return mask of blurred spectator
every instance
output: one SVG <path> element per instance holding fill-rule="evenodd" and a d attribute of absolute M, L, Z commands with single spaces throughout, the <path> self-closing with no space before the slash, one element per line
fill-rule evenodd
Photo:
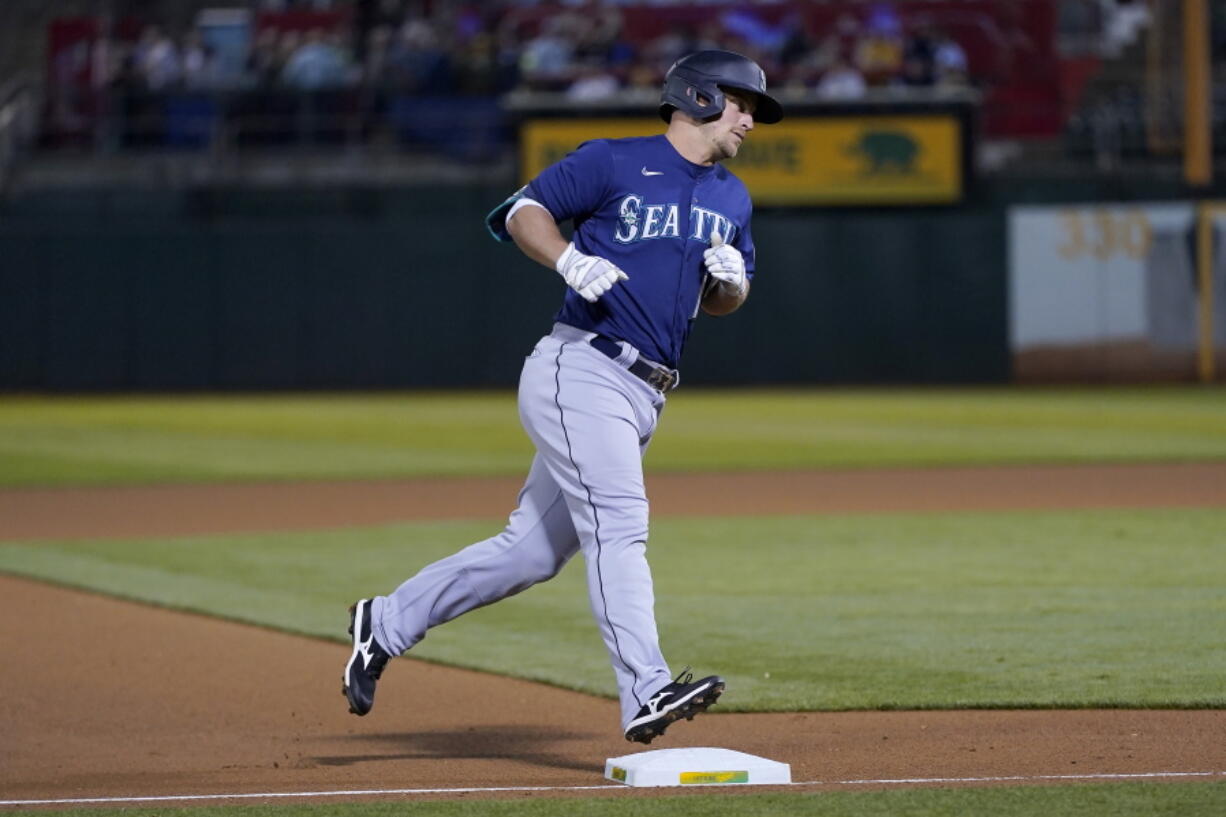
<path fill-rule="evenodd" d="M 820 49 L 811 36 L 804 17 L 798 11 L 787 15 L 780 25 L 784 36 L 780 48 L 771 58 L 776 78 L 775 82 L 778 87 L 801 92 L 816 85 L 825 67 L 820 58 Z"/>
<path fill-rule="evenodd" d="M 518 30 L 514 27 L 506 27 L 499 25 L 493 46 L 495 65 L 495 76 L 498 81 L 498 88 L 503 91 L 514 89 L 520 85 L 519 62 L 519 56 L 522 46 L 522 41 Z"/>
<path fill-rule="evenodd" d="M 905 87 L 925 87 L 934 85 L 936 81 L 936 53 L 938 46 L 938 33 L 930 20 L 922 20 L 917 23 L 905 42 L 903 54 L 903 63 L 898 83 Z"/>
<path fill-rule="evenodd" d="M 809 58 L 817 49 L 809 38 L 809 31 L 804 25 L 804 18 L 796 13 L 791 13 L 783 23 L 783 40 L 779 48 L 779 60 L 781 65 L 787 69 Z"/>
<path fill-rule="evenodd" d="M 914 56 L 904 57 L 901 69 L 898 74 L 890 83 L 890 87 L 899 90 L 932 88 L 935 83 L 935 75 L 930 65 L 920 58 Z"/>
<path fill-rule="evenodd" d="M 91 56 L 89 44 L 84 40 L 79 40 L 68 47 L 60 49 L 53 55 L 48 79 L 49 123 L 57 135 L 71 134 L 85 129 L 88 124 L 88 97 L 83 88 L 88 81 L 91 69 Z"/>
<path fill-rule="evenodd" d="M 165 90 L 179 82 L 183 76 L 179 52 L 174 42 L 159 26 L 151 25 L 145 28 L 135 49 L 134 55 L 136 71 L 147 89 L 153 91 Z"/>
<path fill-rule="evenodd" d="M 645 58 L 641 58 L 632 64 L 627 74 L 626 87 L 637 92 L 658 91 L 662 84 L 664 74 L 655 63 Z"/>
<path fill-rule="evenodd" d="M 861 23 L 855 15 L 845 12 L 837 18 L 832 30 L 823 36 L 819 42 L 813 60 L 818 70 L 823 71 L 840 62 L 851 64 L 855 59 L 856 47 L 863 33 Z"/>
<path fill-rule="evenodd" d="M 862 35 L 855 45 L 854 63 L 870 85 L 883 85 L 889 83 L 900 73 L 903 62 L 903 44 L 901 19 L 891 3 L 880 3 L 873 8 Z"/>
<path fill-rule="evenodd" d="M 729 10 L 721 16 L 723 28 L 740 39 L 755 51 L 768 53 L 773 56 L 781 53 L 789 35 L 789 31 L 787 25 L 773 25 L 765 21 L 753 7 Z"/>
<path fill-rule="evenodd" d="M 1057 28 L 1064 50 L 1070 53 L 1081 53 L 1093 50 L 1090 44 L 1102 27 L 1102 15 L 1101 0 L 1063 0 L 1058 5 Z"/>
<path fill-rule="evenodd" d="M 963 87 L 969 83 L 968 61 L 965 51 L 960 44 L 944 31 L 936 29 L 934 35 L 935 47 L 934 58 L 935 83 L 942 88 Z"/>
<path fill-rule="evenodd" d="M 592 61 L 583 64 L 579 67 L 577 77 L 567 90 L 566 95 L 568 99 L 578 102 L 585 102 L 606 99 L 616 94 L 621 89 L 621 84 L 617 77 L 602 62 Z"/>
<path fill-rule="evenodd" d="M 510 71 L 509 75 L 503 73 L 496 38 L 492 35 L 482 30 L 471 38 L 456 51 L 454 65 L 456 90 L 461 94 L 478 95 L 495 95 L 509 90 L 514 87 L 517 75 L 515 71 Z"/>
<path fill-rule="evenodd" d="M 575 46 L 575 57 L 578 62 L 585 65 L 600 63 L 617 77 L 624 78 L 636 56 L 636 47 L 623 37 L 624 20 L 621 11 L 601 0 L 584 0 L 580 10 L 583 24 L 577 34 Z M 580 73 L 591 73 L 582 69 Z"/>
<path fill-rule="evenodd" d="M 290 86 L 304 90 L 315 90 L 340 86 L 346 84 L 350 78 L 348 56 L 340 46 L 337 36 L 316 28 L 309 31 L 300 46 L 292 52 L 281 71 L 281 81 Z"/>
<path fill-rule="evenodd" d="M 136 57 L 134 48 L 130 46 L 113 45 L 115 61 L 111 74 L 107 79 L 107 87 L 118 92 L 122 95 L 143 89 L 143 82 L 136 67 Z"/>
<path fill-rule="evenodd" d="M 730 37 L 719 20 L 711 19 L 699 25 L 693 44 L 694 50 L 730 50 Z M 666 68 L 672 66 L 670 62 Z"/>
<path fill-rule="evenodd" d="M 486 14 L 480 7 L 471 5 L 451 10 L 450 19 L 451 36 L 455 43 L 462 45 L 483 34 L 491 21 L 487 19 Z"/>
<path fill-rule="evenodd" d="M 1139 31 L 1149 24 L 1151 15 L 1146 0 L 1103 0 L 1104 22 L 1101 47 L 1101 55 L 1108 58 L 1118 56 L 1121 51 L 1135 40 Z"/>
<path fill-rule="evenodd" d="M 279 70 L 279 35 L 275 28 L 264 28 L 257 32 L 252 42 L 244 66 L 245 82 L 260 87 L 269 87 L 276 81 Z"/>
<path fill-rule="evenodd" d="M 701 41 L 690 26 L 680 23 L 674 23 L 669 26 L 668 30 L 648 42 L 644 50 L 644 58 L 659 68 L 661 76 L 678 59 L 682 56 L 702 48 Z"/>
<path fill-rule="evenodd" d="M 845 60 L 839 59 L 824 72 L 816 88 L 817 97 L 826 100 L 852 100 L 861 98 L 865 95 L 868 86 L 861 72 Z"/>
<path fill-rule="evenodd" d="M 395 33 L 392 27 L 386 24 L 377 24 L 369 30 L 364 48 L 360 73 L 360 81 L 365 86 L 373 86 L 382 84 L 388 74 L 391 49 Z"/>
<path fill-rule="evenodd" d="M 621 10 L 603 0 L 581 0 L 578 9 L 578 17 L 584 24 L 578 35 L 578 51 L 581 58 L 602 57 L 606 56 L 607 46 L 617 41 L 623 30 L 624 18 Z M 626 47 L 633 49 L 627 42 Z M 625 56 L 623 53 L 614 56 Z"/>
<path fill-rule="evenodd" d="M 399 90 L 426 95 L 444 94 L 452 91 L 452 77 L 450 55 L 441 47 L 436 31 L 431 23 L 424 19 L 409 19 L 402 27 L 387 56 L 388 81 Z"/>
<path fill-rule="evenodd" d="M 569 84 L 575 70 L 575 35 L 577 27 L 575 18 L 568 14 L 558 14 L 547 17 L 542 23 L 539 33 L 525 44 L 520 59 L 522 82 L 533 90 L 562 90 Z"/>
<path fill-rule="evenodd" d="M 405 14 L 403 0 L 353 0 L 352 32 L 353 54 L 354 62 L 366 66 L 369 49 L 375 45 L 374 40 L 376 30 L 382 30 L 389 41 L 391 33 L 395 31 L 404 19 Z"/>
<path fill-rule="evenodd" d="M 219 87 L 221 80 L 219 65 L 213 48 L 205 43 L 199 31 L 193 30 L 185 37 L 182 52 L 182 84 L 189 89 L 207 89 Z"/>
<path fill-rule="evenodd" d="M 98 34 L 92 45 L 90 57 L 90 84 L 93 90 L 102 90 L 109 86 L 118 74 L 123 63 L 130 56 L 130 47 L 120 42 L 115 36 L 113 17 L 104 13 L 97 18 Z"/>
<path fill-rule="evenodd" d="M 282 31 L 278 31 L 275 37 L 276 46 L 271 67 L 271 73 L 274 83 L 280 83 L 284 81 L 284 75 L 285 67 L 302 44 L 303 36 L 296 30 L 289 29 Z"/>

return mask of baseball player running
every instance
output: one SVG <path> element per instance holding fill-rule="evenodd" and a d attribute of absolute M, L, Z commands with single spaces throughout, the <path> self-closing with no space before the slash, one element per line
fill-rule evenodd
<path fill-rule="evenodd" d="M 718 675 L 694 679 L 688 669 L 674 678 L 662 654 L 655 620 L 652 578 L 646 556 L 649 524 L 641 458 L 656 430 L 666 394 L 678 384 L 677 364 L 699 309 L 713 315 L 727 315 L 746 301 L 754 268 L 750 199 L 743 183 L 719 163 L 735 155 L 756 124 L 781 121 L 782 106 L 766 92 L 765 72 L 749 58 L 726 51 L 701 51 L 680 59 L 667 72 L 659 112 L 668 125 L 664 135 L 589 141 L 543 172 L 486 217 L 489 228 L 500 241 L 513 240 L 527 256 L 557 271 L 569 287 L 551 333 L 540 340 L 523 365 L 518 396 L 520 419 L 537 450 L 516 508 L 503 531 L 424 568 L 389 595 L 359 600 L 350 610 L 353 651 L 344 671 L 344 691 L 353 714 L 366 715 L 372 708 L 376 685 L 389 658 L 415 646 L 429 629 L 553 577 L 580 550 L 584 555 L 591 608 L 612 663 L 620 698 L 622 728 L 626 739 L 648 744 L 678 718 L 690 719 L 716 702 L 726 685 Z M 557 224 L 573 221 L 573 241 L 564 238 Z"/>

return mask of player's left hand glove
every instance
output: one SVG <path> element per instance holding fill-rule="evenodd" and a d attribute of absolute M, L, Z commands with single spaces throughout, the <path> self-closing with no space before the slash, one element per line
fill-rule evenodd
<path fill-rule="evenodd" d="M 710 275 L 719 281 L 726 290 L 739 296 L 744 293 L 747 287 L 747 277 L 745 263 L 742 253 L 731 245 L 725 244 L 722 236 L 714 229 L 711 234 L 711 247 L 704 251 L 704 262 Z"/>

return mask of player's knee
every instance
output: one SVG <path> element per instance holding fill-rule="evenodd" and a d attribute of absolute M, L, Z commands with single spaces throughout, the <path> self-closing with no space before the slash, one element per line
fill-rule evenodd
<path fill-rule="evenodd" d="M 639 516 L 629 516 L 616 520 L 615 524 L 607 524 L 600 533 L 600 541 L 602 549 L 609 551 L 614 551 L 645 548 L 648 537 L 648 527 L 646 514 Z"/>
<path fill-rule="evenodd" d="M 649 522 L 648 503 L 644 500 L 624 506 L 614 519 L 617 534 L 628 541 L 646 541 Z"/>

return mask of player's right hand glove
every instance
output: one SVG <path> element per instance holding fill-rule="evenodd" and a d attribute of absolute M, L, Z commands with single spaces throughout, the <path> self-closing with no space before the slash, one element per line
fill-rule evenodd
<path fill-rule="evenodd" d="M 620 280 L 628 280 L 628 276 L 619 268 L 606 259 L 596 256 L 585 255 L 577 250 L 572 241 L 557 260 L 555 266 L 567 284 L 588 302 L 594 302 Z"/>

